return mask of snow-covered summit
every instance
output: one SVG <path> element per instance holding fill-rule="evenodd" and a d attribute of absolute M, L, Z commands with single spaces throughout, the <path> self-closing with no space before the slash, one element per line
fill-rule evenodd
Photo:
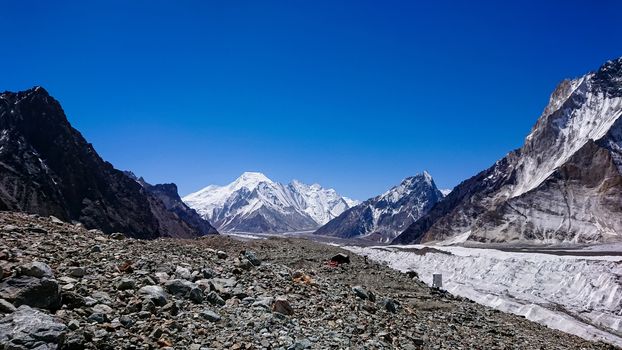
<path fill-rule="evenodd" d="M 258 172 L 245 172 L 236 180 L 225 186 L 210 185 L 199 191 L 188 195 L 182 199 L 205 218 L 211 220 L 221 231 L 276 232 L 312 230 L 334 218 L 350 207 L 355 202 L 340 196 L 334 189 L 325 189 L 319 184 L 308 185 L 294 179 L 290 184 L 283 184 L 273 181 L 263 174 Z"/>
<path fill-rule="evenodd" d="M 430 173 L 424 172 L 404 179 L 399 185 L 393 187 L 384 193 L 357 205 L 348 210 L 316 231 L 316 234 L 336 236 L 346 238 L 365 236 L 373 240 L 387 241 L 392 239 L 409 225 L 427 212 L 439 201 L 444 197 L 436 187 Z"/>

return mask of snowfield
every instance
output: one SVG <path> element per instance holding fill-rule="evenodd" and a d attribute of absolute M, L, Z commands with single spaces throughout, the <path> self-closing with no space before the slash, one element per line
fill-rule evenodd
<path fill-rule="evenodd" d="M 342 247 L 357 254 L 364 255 L 375 261 L 388 263 L 390 267 L 403 271 L 416 271 L 424 282 L 432 285 L 432 273 L 441 273 L 443 277 L 443 287 L 449 292 L 502 311 L 522 315 L 528 319 L 591 340 L 602 340 L 622 347 L 622 244 L 610 244 L 602 247 L 593 247 L 579 250 L 562 248 L 541 253 L 541 248 L 538 252 L 506 251 L 497 249 L 434 245 L 384 246 L 359 247 L 346 245 Z M 437 249 L 424 254 L 420 249 L 425 247 Z"/>

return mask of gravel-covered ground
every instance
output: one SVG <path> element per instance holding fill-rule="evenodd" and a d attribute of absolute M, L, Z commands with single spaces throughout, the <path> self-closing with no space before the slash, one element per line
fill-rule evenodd
<path fill-rule="evenodd" d="M 0 212 L 0 349 L 153 349 L 157 348 L 196 349 L 609 349 L 614 347 L 603 343 L 592 343 L 577 337 L 547 328 L 514 315 L 506 314 L 429 288 L 412 275 L 404 274 L 334 247 L 303 239 L 273 238 L 262 240 L 243 240 L 230 237 L 214 236 L 192 240 L 161 239 L 152 241 L 124 239 L 122 235 L 107 235 L 47 218 Z M 329 267 L 327 261 L 338 253 L 349 254 L 351 262 Z"/>

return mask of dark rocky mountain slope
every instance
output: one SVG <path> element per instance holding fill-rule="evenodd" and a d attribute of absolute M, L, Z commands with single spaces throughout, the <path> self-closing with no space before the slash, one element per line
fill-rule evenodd
<path fill-rule="evenodd" d="M 120 231 L 137 238 L 154 238 L 160 236 L 189 237 L 201 235 L 200 231 L 185 222 L 175 213 L 168 210 L 162 200 L 152 195 L 139 184 L 101 158 L 94 149 L 68 121 L 60 104 L 41 87 L 17 93 L 7 92 L 0 94 L 0 210 L 21 211 L 47 216 L 52 215 L 66 221 L 79 221 L 89 228 L 97 228 L 108 233 Z"/>

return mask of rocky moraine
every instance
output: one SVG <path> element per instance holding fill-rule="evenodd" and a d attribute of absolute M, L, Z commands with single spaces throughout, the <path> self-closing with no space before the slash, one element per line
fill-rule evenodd
<path fill-rule="evenodd" d="M 404 274 L 337 248 L 302 239 L 242 240 L 224 236 L 184 239 L 134 240 L 120 233 L 109 235 L 51 218 L 17 213 L 0 213 L 0 349 L 384 349 L 612 349 L 611 345 L 595 343 L 536 324 L 514 315 L 505 314 L 429 287 L 419 281 L 414 273 Z M 349 254 L 349 264 L 345 258 L 330 265 L 331 256 Z"/>

